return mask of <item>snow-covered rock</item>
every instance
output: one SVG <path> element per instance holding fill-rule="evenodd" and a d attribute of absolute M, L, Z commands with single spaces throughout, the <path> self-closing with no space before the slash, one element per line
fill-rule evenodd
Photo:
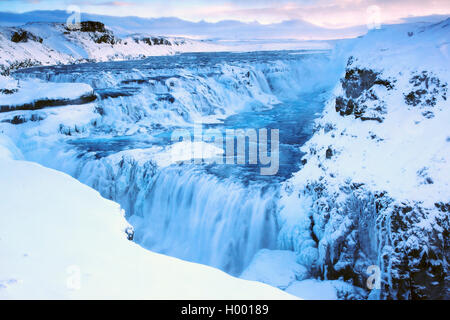
<path fill-rule="evenodd" d="M 103 198 L 95 191 L 65 174 L 28 162 L 14 159 L 20 157 L 10 139 L 0 134 L 0 299 L 9 299 L 179 299 L 292 299 L 290 295 L 264 284 L 237 279 L 215 269 L 150 252 L 129 241 L 130 229 L 118 204 Z"/>
<path fill-rule="evenodd" d="M 365 288 L 371 265 L 377 266 L 381 272 L 381 298 L 401 299 L 448 298 L 448 246 L 450 194 L 450 104 L 447 90 L 450 79 L 449 59 L 450 19 L 440 23 L 390 26 L 370 32 L 367 36 L 348 42 L 343 50 L 348 55 L 348 64 L 340 83 L 335 90 L 335 97 L 327 104 L 322 117 L 316 123 L 315 135 L 301 149 L 307 154 L 302 158 L 303 168 L 285 183 L 281 202 L 280 223 L 284 226 L 279 239 L 283 248 L 296 250 L 304 259 L 300 261 L 309 267 L 309 272 L 318 277 L 332 279 L 343 279 Z"/>
<path fill-rule="evenodd" d="M 58 83 L 54 84 L 34 79 L 20 82 L 20 80 L 15 81 L 6 77 L 2 77 L 5 79 L 0 85 L 0 112 L 4 112 L 18 110 L 34 110 L 57 106 L 80 104 L 85 104 L 95 100 L 96 97 L 91 86 L 87 84 Z M 14 88 L 11 88 L 11 82 L 16 84 Z"/>

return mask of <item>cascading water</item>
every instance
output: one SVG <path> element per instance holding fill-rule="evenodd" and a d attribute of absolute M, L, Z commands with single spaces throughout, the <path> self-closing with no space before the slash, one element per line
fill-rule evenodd
<path fill-rule="evenodd" d="M 298 148 L 311 134 L 313 120 L 321 110 L 327 94 L 336 81 L 340 71 L 338 63 L 330 63 L 327 53 L 282 52 L 240 54 L 186 54 L 174 57 L 157 57 L 139 61 L 134 61 L 51 67 L 30 69 L 16 73 L 16 77 L 38 77 L 49 81 L 82 82 L 90 84 L 98 95 L 98 101 L 85 107 L 93 112 L 83 125 L 61 123 L 57 132 L 36 135 L 34 131 L 17 133 L 16 142 L 28 159 L 68 173 L 96 189 L 104 196 L 120 203 L 135 231 L 135 241 L 146 248 L 176 257 L 217 267 L 238 276 L 261 248 L 276 249 L 278 245 L 277 206 L 279 182 L 298 169 L 300 156 Z M 171 144 L 170 133 L 178 127 L 189 127 L 193 122 L 204 118 L 213 119 L 211 126 L 220 130 L 240 128 L 280 128 L 280 168 L 276 176 L 261 177 L 253 166 L 191 164 L 160 166 L 156 159 Z"/>
<path fill-rule="evenodd" d="M 261 248 L 275 248 L 278 229 L 276 223 L 275 213 L 276 203 L 276 188 L 261 188 L 261 186 L 251 186 L 245 187 L 238 181 L 221 181 L 217 177 L 199 172 L 192 168 L 171 168 L 161 171 L 152 183 L 152 187 L 142 207 L 143 216 L 135 215 L 129 218 L 136 230 L 136 241 L 146 247 L 159 252 L 168 254 L 220 268 L 232 274 L 238 274 L 248 264 L 255 253 Z"/>

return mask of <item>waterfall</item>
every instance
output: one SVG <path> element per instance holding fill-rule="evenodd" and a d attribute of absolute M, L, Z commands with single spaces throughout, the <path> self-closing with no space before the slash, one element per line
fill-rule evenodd
<path fill-rule="evenodd" d="M 200 172 L 194 168 L 176 168 L 170 167 L 158 173 L 155 178 L 139 213 L 130 217 L 130 221 L 135 227 L 136 242 L 152 250 L 184 259 L 217 267 L 237 276 L 246 267 L 256 252 L 262 248 L 275 248 L 278 231 L 275 214 L 276 210 L 277 188 L 258 185 L 243 186 L 240 182 L 228 180 L 222 181 L 216 176 Z"/>
<path fill-rule="evenodd" d="M 124 208 L 127 218 L 135 229 L 134 241 L 150 250 L 219 268 L 233 275 L 239 275 L 261 248 L 276 249 L 279 232 L 278 219 L 279 180 L 273 179 L 260 180 L 248 178 L 251 172 L 221 174 L 234 169 L 217 167 L 210 170 L 202 165 L 173 165 L 169 167 L 158 167 L 154 161 L 156 152 L 170 143 L 166 136 L 174 126 L 190 126 L 201 117 L 217 117 L 221 119 L 241 113 L 247 115 L 234 118 L 236 128 L 282 127 L 286 146 L 282 151 L 298 148 L 297 144 L 307 137 L 300 129 L 310 125 L 319 107 L 313 98 L 303 102 L 305 107 L 297 108 L 295 103 L 284 104 L 283 100 L 296 101 L 298 94 L 307 92 L 315 98 L 337 78 L 338 74 L 327 54 L 307 55 L 293 55 L 287 52 L 278 53 L 226 54 L 181 55 L 176 57 L 155 57 L 148 60 L 49 67 L 18 71 L 16 77 L 25 79 L 31 77 L 56 82 L 81 82 L 91 84 L 98 96 L 98 100 L 89 106 L 91 120 L 83 116 L 83 130 L 72 130 L 70 135 L 58 128 L 78 125 L 79 120 L 66 119 L 48 111 L 47 118 L 40 123 L 30 124 L 31 131 L 18 131 L 16 144 L 22 148 L 25 158 L 67 173 L 100 192 L 102 196 L 117 202 Z M 297 153 L 286 153 L 282 167 L 297 168 Z M 45 126 L 47 122 L 55 125 L 45 131 L 45 136 L 36 135 L 32 126 Z M 269 114 L 259 113 L 281 105 L 277 111 Z M 72 111 L 70 106 L 63 110 L 68 114 Z M 274 115 L 284 111 L 284 117 Z"/>
<path fill-rule="evenodd" d="M 279 230 L 276 214 L 279 195 L 279 187 L 277 183 L 269 184 L 265 181 L 244 181 L 238 178 L 235 173 L 227 177 L 210 172 L 203 166 L 187 164 L 162 168 L 156 166 L 152 160 L 138 161 L 139 155 L 132 156 L 125 151 L 98 159 L 90 152 L 83 155 L 73 151 L 73 145 L 70 150 L 54 151 L 51 157 L 36 159 L 47 166 L 69 173 L 77 179 L 99 191 L 103 197 L 119 202 L 125 211 L 127 219 L 135 229 L 134 241 L 147 249 L 186 260 L 216 267 L 229 273 L 238 276 L 261 248 L 276 249 Z"/>

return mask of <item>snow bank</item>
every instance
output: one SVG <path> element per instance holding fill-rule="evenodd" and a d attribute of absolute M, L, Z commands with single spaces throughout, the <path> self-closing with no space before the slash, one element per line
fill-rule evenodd
<path fill-rule="evenodd" d="M 133 298 L 156 299 L 289 299 L 293 296 L 263 284 L 236 279 L 216 269 L 183 261 L 147 251 L 127 239 L 125 231 L 128 226 L 118 204 L 103 198 L 95 191 L 64 174 L 30 162 L 11 160 L 12 156 L 6 157 L 2 151 L 12 148 L 11 141 L 0 135 L 0 213 L 0 299 L 128 299 Z"/>

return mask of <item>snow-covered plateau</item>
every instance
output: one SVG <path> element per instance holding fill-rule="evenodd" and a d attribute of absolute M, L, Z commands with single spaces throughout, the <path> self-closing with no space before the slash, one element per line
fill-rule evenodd
<path fill-rule="evenodd" d="M 418 23 L 385 26 L 359 38 L 337 42 L 333 50 L 270 51 L 241 53 L 221 52 L 218 48 L 184 49 L 187 43 L 169 44 L 148 42 L 140 36 L 117 40 L 103 25 L 87 24 L 84 31 L 63 31 L 64 25 L 28 24 L 20 28 L 1 28 L 0 55 L 5 75 L 0 77 L 0 260 L 0 296 L 7 298 L 96 298 L 100 297 L 183 298 L 287 298 L 293 295 L 308 299 L 449 299 L 448 244 L 450 200 L 450 107 L 448 102 L 450 19 L 437 23 Z M 176 162 L 169 156 L 176 150 L 183 161 L 192 157 L 198 147 L 208 158 L 224 152 L 208 139 L 192 143 L 170 141 L 171 134 L 180 127 L 189 130 L 199 121 L 217 131 L 251 128 L 278 128 L 280 132 L 280 165 L 276 176 L 262 177 L 255 166 Z M 67 281 L 77 272 L 81 272 L 81 290 L 68 289 Z M 242 278 L 237 280 L 212 267 Z M 192 52 L 168 56 L 154 56 L 179 52 Z M 275 288 L 241 279 L 263 282 Z M 24 69 L 32 65 L 49 65 Z"/>
<path fill-rule="evenodd" d="M 102 23 L 95 21 L 83 21 L 78 28 L 69 28 L 67 24 L 39 22 L 16 27 L 0 27 L 0 72 L 5 73 L 15 69 L 39 65 L 48 65 L 119 60 L 139 59 L 150 56 L 169 55 L 184 52 L 224 51 L 224 46 L 206 41 L 199 41 L 176 37 L 167 37 L 139 34 L 133 34 L 121 38 L 117 36 Z"/>

